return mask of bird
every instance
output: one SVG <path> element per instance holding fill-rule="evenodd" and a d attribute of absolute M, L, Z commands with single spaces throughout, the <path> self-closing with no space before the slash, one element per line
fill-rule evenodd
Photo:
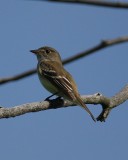
<path fill-rule="evenodd" d="M 37 71 L 39 79 L 41 83 L 44 87 L 47 90 L 53 94 L 47 98 L 54 96 L 53 95 L 60 97 L 61 97 L 70 101 L 84 108 L 94 121 L 96 121 L 96 120 L 91 112 L 85 104 L 81 98 L 77 88 L 77 86 L 72 76 L 63 66 L 61 58 L 59 52 L 53 48 L 51 47 L 45 46 L 34 50 L 30 50 L 30 52 L 34 53 L 37 57 L 38 62 L 37 67 Z"/>

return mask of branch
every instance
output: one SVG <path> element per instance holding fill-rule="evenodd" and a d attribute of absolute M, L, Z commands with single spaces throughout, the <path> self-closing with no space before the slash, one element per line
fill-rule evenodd
<path fill-rule="evenodd" d="M 95 52 L 105 48 L 109 47 L 113 45 L 116 45 L 121 43 L 128 42 L 128 36 L 124 36 L 126 37 L 121 37 L 114 39 L 109 40 L 105 40 L 101 41 L 102 42 L 97 45 L 87 50 L 77 54 L 68 58 L 63 61 L 63 64 L 67 64 L 74 61 L 86 56 L 87 56 Z M 28 76 L 32 75 L 36 73 L 36 69 L 32 69 L 32 70 L 27 71 L 20 74 L 15 75 L 10 77 L 5 78 L 1 78 L 0 81 L 0 85 L 10 82 L 14 81 L 19 80 Z"/>
<path fill-rule="evenodd" d="M 106 104 L 103 104 L 102 102 L 102 109 L 103 109 L 101 113 L 97 118 L 97 121 L 105 121 L 105 120 L 110 113 L 112 109 L 118 106 L 127 100 L 128 100 L 128 83 L 125 87 L 124 85 L 124 88 L 114 96 L 108 99 L 108 102 L 106 99 Z"/>
<path fill-rule="evenodd" d="M 67 100 L 59 99 L 61 98 L 58 98 L 48 101 L 39 102 L 29 103 L 17 106 L 10 108 L 5 108 L 1 107 L 0 110 L 0 119 L 5 118 L 9 118 L 19 116 L 25 114 L 25 113 L 34 112 L 43 111 L 41 110 L 55 109 L 64 107 L 74 106 L 75 104 Z M 124 102 L 128 99 L 128 83 L 121 91 L 114 96 L 110 98 L 106 97 L 99 93 L 93 94 L 95 95 L 81 96 L 81 97 L 85 103 L 90 104 L 101 104 L 103 109 L 100 115 L 98 116 L 97 121 L 105 121 L 105 120 L 108 116 L 111 110 Z"/>
<path fill-rule="evenodd" d="M 7 83 L 8 82 L 19 80 L 23 78 L 25 78 L 36 73 L 36 69 L 31 69 L 31 70 L 24 72 L 20 74 L 18 74 L 14 76 L 3 78 L 0 79 L 0 85 L 3 84 Z"/>
<path fill-rule="evenodd" d="M 50 0 L 48 1 L 59 2 L 74 3 L 78 3 L 83 4 L 92 5 L 104 7 L 110 7 L 117 8 L 121 8 L 125 9 L 128 8 L 128 3 L 126 2 L 111 2 L 107 1 L 95 0 Z"/>

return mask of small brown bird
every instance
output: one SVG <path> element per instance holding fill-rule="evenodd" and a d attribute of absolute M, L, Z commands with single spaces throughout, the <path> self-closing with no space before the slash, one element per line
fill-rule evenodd
<path fill-rule="evenodd" d="M 87 111 L 94 121 L 96 121 L 96 120 L 90 111 L 84 103 L 81 98 L 78 92 L 76 83 L 70 73 L 65 70 L 62 64 L 61 58 L 58 52 L 54 49 L 50 47 L 44 46 L 46 47 L 42 47 L 36 50 L 31 50 L 31 52 L 36 54 L 38 61 L 37 70 L 40 81 L 45 88 L 50 92 L 55 95 L 62 97 L 71 101 L 79 105 Z"/>

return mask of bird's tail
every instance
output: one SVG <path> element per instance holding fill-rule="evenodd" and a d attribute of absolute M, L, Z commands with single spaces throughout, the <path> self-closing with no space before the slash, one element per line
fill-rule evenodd
<path fill-rule="evenodd" d="M 92 113 L 91 112 L 88 108 L 84 103 L 80 97 L 78 96 L 77 95 L 76 102 L 76 103 L 80 105 L 81 107 L 85 109 L 94 121 L 96 122 L 96 120 Z"/>

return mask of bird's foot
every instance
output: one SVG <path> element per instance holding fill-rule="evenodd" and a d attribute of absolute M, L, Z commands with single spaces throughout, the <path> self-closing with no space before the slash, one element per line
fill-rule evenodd
<path fill-rule="evenodd" d="M 49 101 L 51 97 L 52 97 L 57 94 L 57 92 L 47 97 L 44 101 Z M 58 98 L 58 97 L 57 96 L 57 98 Z"/>

